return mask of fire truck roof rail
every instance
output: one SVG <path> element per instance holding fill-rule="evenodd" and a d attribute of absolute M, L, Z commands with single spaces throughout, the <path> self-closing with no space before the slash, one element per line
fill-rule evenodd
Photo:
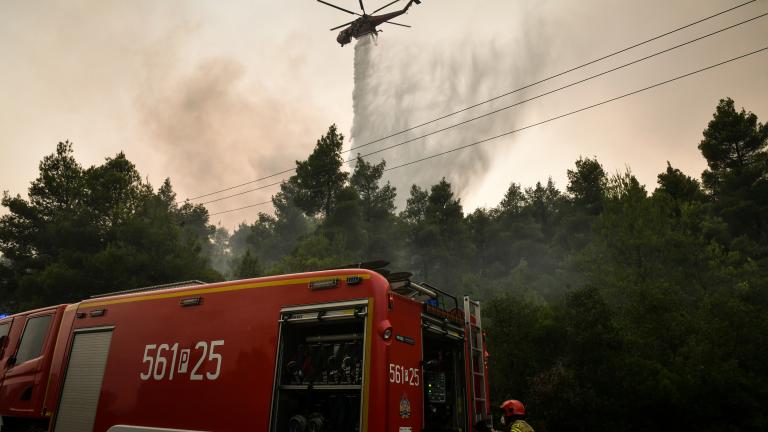
<path fill-rule="evenodd" d="M 198 280 L 190 280 L 186 281 L 183 281 L 137 288 L 113 292 L 108 293 L 96 294 L 89 297 L 92 298 L 100 298 L 117 295 L 134 293 L 141 292 L 158 290 L 181 287 L 199 285 L 207 283 L 199 280 Z"/>
<path fill-rule="evenodd" d="M 372 261 L 351 263 L 333 267 L 321 269 L 322 270 L 355 269 L 353 268 L 365 269 L 373 271 L 378 273 L 383 276 L 388 278 L 392 272 L 384 267 L 390 264 L 387 260 L 376 260 Z"/>
<path fill-rule="evenodd" d="M 326 270 L 347 269 L 352 268 L 356 268 L 367 269 L 376 271 L 382 269 L 390 264 L 387 260 L 375 260 L 373 261 L 363 262 L 351 263 L 339 266 L 323 269 Z"/>
<path fill-rule="evenodd" d="M 437 298 L 437 293 L 421 285 L 425 285 L 423 284 L 419 284 L 412 282 L 411 281 L 409 285 L 408 283 L 408 287 L 414 290 L 431 298 Z"/>
<path fill-rule="evenodd" d="M 443 308 L 443 309 L 450 310 L 446 303 L 448 299 L 452 300 L 453 304 L 453 309 L 459 309 L 459 303 L 457 297 L 430 284 L 426 282 L 421 282 L 421 286 L 422 285 L 436 292 L 440 298 L 438 300 Z"/>

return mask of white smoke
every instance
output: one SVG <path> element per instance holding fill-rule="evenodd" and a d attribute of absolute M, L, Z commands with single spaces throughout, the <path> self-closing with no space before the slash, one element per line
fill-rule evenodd
<path fill-rule="evenodd" d="M 381 149 L 462 121 L 524 98 L 524 91 L 403 134 L 366 146 L 370 142 L 499 95 L 530 82 L 531 77 L 538 77 L 543 56 L 531 55 L 529 39 L 515 42 L 489 41 L 485 43 L 466 39 L 426 46 L 418 44 L 405 45 L 388 41 L 383 37 L 374 43 L 369 37 L 359 40 L 355 47 L 353 106 L 352 148 L 365 146 L 352 151 L 351 157 Z M 493 160 L 494 143 L 489 143 L 389 172 L 386 177 L 398 190 L 398 205 L 401 209 L 411 185 L 429 186 L 436 183 L 443 177 L 450 181 L 459 196 L 465 196 L 478 187 Z M 388 167 L 394 166 L 470 143 L 515 128 L 521 108 L 516 108 L 368 157 L 373 163 L 385 158 Z M 526 58 L 538 58 L 539 63 L 522 61 Z"/>

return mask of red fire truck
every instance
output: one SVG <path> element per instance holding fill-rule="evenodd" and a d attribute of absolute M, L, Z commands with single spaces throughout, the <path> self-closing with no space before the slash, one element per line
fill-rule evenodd
<path fill-rule="evenodd" d="M 489 425 L 487 362 L 479 304 L 464 296 L 462 302 L 432 286 L 411 281 L 409 274 L 359 267 L 218 283 L 142 289 L 96 297 L 74 304 L 57 306 L 14 315 L 0 320 L 0 409 L 3 432 L 32 431 L 78 432 L 201 431 L 277 431 L 380 432 L 478 431 Z"/>

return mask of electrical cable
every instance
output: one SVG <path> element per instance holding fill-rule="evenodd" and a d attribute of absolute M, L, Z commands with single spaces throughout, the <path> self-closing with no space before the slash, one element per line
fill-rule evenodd
<path fill-rule="evenodd" d="M 760 15 L 721 29 L 666 49 L 602 72 L 592 75 L 588 77 L 526 99 L 515 103 L 463 121 L 405 141 L 359 156 L 364 158 L 376 154 L 431 136 L 436 134 L 498 113 L 524 104 L 543 97 L 566 89 L 644 61 L 660 55 L 699 41 L 758 19 L 768 16 L 768 12 Z M 355 159 L 344 161 L 348 163 Z"/>
<path fill-rule="evenodd" d="M 765 13 L 720 29 L 638 59 L 576 81 L 532 97 L 497 109 L 413 138 L 382 148 L 372 152 L 360 155 L 359 157 L 364 158 L 423 139 L 428 137 L 475 121 L 524 104 L 555 93 L 636 64 L 702 40 L 726 31 L 765 17 L 768 13 Z M 239 196 L 281 184 L 284 180 L 261 186 L 200 203 L 203 205 L 220 201 Z M 354 162 L 357 158 L 344 160 L 344 163 Z"/>
<path fill-rule="evenodd" d="M 342 154 L 351 152 L 357 149 L 374 144 L 458 114 L 537 85 L 617 55 L 670 35 L 732 11 L 748 5 L 758 0 L 749 0 L 732 7 L 692 22 L 617 51 L 611 53 L 556 74 L 507 92 L 492 98 L 458 110 L 434 119 L 408 128 L 346 150 Z M 295 168 L 291 168 L 236 185 L 186 199 L 190 201 L 195 200 L 231 190 L 250 184 L 295 171 Z"/>
<path fill-rule="evenodd" d="M 282 184 L 286 179 L 265 185 L 255 188 L 244 191 L 234 194 L 229 195 L 200 203 L 198 204 L 203 205 L 220 201 L 245 194 L 275 186 Z"/>
<path fill-rule="evenodd" d="M 269 204 L 273 202 L 270 200 L 242 207 L 214 213 L 209 214 L 209 216 L 213 216 L 228 213 L 245 209 L 254 207 Z"/>
<path fill-rule="evenodd" d="M 746 57 L 768 50 L 768 46 L 737 57 L 703 68 L 638 90 L 591 105 L 539 122 L 520 128 L 500 134 L 462 146 L 399 165 L 385 169 L 384 171 L 390 171 L 438 157 L 447 154 L 474 146 L 509 135 L 537 126 L 570 116 L 580 112 L 595 108 L 657 87 L 709 70 Z"/>
<path fill-rule="evenodd" d="M 741 55 L 673 78 L 615 97 L 538 122 L 500 134 L 477 141 L 458 147 L 385 169 L 384 171 L 390 171 L 401 168 L 465 149 L 516 133 L 588 110 L 634 95 L 701 73 L 724 65 L 768 50 L 768 46 Z M 218 212 L 209 214 L 214 216 L 267 204 L 272 201 L 263 202 L 238 208 Z"/>
<path fill-rule="evenodd" d="M 349 149 L 350 152 L 356 149 L 376 143 L 384 140 L 433 123 L 438 121 L 458 114 L 529 88 L 593 64 L 649 43 L 672 34 L 721 15 L 747 5 L 756 0 L 751 0 L 720 12 L 698 20 L 689 24 L 677 28 L 628 47 L 614 52 L 580 65 L 559 73 L 502 94 L 437 118 L 411 127 L 393 134 Z"/>

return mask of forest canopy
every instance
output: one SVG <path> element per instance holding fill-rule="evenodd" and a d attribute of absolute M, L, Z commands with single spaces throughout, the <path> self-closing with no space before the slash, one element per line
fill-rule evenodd
<path fill-rule="evenodd" d="M 536 431 L 736 430 L 768 430 L 768 228 L 768 126 L 729 99 L 720 100 L 698 146 L 708 168 L 695 178 L 666 163 L 653 187 L 641 184 L 631 172 L 608 173 L 596 158 L 581 157 L 568 172 L 564 190 L 548 178 L 528 187 L 512 182 L 499 205 L 467 213 L 446 178 L 425 189 L 414 184 L 409 191 L 396 191 L 384 178 L 385 163 L 358 158 L 351 171 L 342 170 L 344 138 L 333 125 L 318 141 L 308 159 L 296 162 L 296 172 L 272 198 L 274 213 L 263 213 L 232 231 L 211 225 L 206 207 L 177 200 L 169 179 L 154 190 L 122 152 L 86 169 L 76 161 L 72 143 L 62 142 L 42 161 L 25 197 L 5 193 L 1 203 L 9 212 L 0 219 L 0 313 L 78 300 L 97 293 L 191 279 L 210 281 L 312 270 L 382 258 L 456 295 L 469 294 L 482 300 L 489 343 L 493 403 L 510 398 L 524 400 Z M 398 210 L 394 204 L 398 192 L 407 194 L 406 206 Z"/>

